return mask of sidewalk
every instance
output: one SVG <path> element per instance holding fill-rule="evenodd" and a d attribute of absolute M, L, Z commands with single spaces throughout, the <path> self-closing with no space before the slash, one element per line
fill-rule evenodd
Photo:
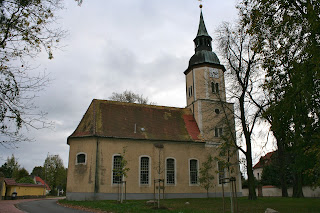
<path fill-rule="evenodd" d="M 0 200 L 0 213 L 23 213 L 23 212 L 16 208 L 15 205 L 16 204 L 23 202 L 33 201 L 34 200 L 39 200 L 37 199 L 19 199 L 21 200 L 17 199 L 19 200 Z"/>

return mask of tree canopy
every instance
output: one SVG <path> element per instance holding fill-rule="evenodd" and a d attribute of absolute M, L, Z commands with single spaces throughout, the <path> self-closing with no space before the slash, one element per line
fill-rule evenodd
<path fill-rule="evenodd" d="M 34 58 L 43 50 L 47 52 L 49 60 L 53 58 L 53 51 L 63 36 L 64 32 L 60 29 L 54 28 L 52 23 L 56 21 L 54 13 L 62 7 L 61 0 L 1 0 L 0 3 L 0 144 L 5 146 L 11 143 L 30 140 L 21 133 L 21 127 L 34 128 L 43 128 L 47 123 L 44 118 L 44 113 L 34 111 L 37 107 L 33 104 L 34 94 L 43 88 L 49 80 L 45 74 L 40 74 L 35 76 L 30 74 L 31 67 L 28 62 L 29 58 Z"/>
<path fill-rule="evenodd" d="M 16 173 L 17 173 L 21 166 L 19 164 L 15 156 L 13 154 L 12 156 L 7 158 L 6 162 L 0 167 L 0 171 L 3 173 L 6 178 L 12 178 L 15 172 Z"/>
<path fill-rule="evenodd" d="M 278 157 L 287 155 L 292 161 L 288 161 L 291 167 L 294 171 L 294 188 L 293 193 L 295 197 L 299 197 L 303 196 L 302 190 L 303 176 L 307 174 L 312 174 L 320 178 L 319 163 L 313 164 L 310 162 L 319 162 L 320 158 L 320 147 L 317 141 L 319 141 L 320 85 L 320 2 L 312 0 L 303 1 L 301 0 L 244 0 L 240 6 L 243 10 L 242 17 L 244 23 L 252 23 L 249 33 L 257 37 L 254 48 L 258 53 L 262 55 L 262 67 L 266 72 L 265 82 L 264 87 L 270 95 L 270 105 L 264 116 L 271 121 L 271 128 L 277 140 L 277 145 L 280 153 Z M 288 165 L 281 165 L 284 167 L 290 166 Z"/>
<path fill-rule="evenodd" d="M 26 176 L 22 178 L 15 182 L 20 183 L 26 183 L 35 184 L 34 180 L 30 177 L 28 176 Z"/>
<path fill-rule="evenodd" d="M 37 166 L 35 167 L 34 167 L 31 173 L 31 175 L 37 176 L 43 179 L 43 180 L 45 179 L 44 172 L 44 168 L 41 166 Z"/>
<path fill-rule="evenodd" d="M 132 103 L 145 104 L 156 104 L 154 103 L 149 101 L 147 97 L 142 97 L 144 96 L 127 90 L 122 93 L 118 93 L 114 92 L 113 91 L 112 96 L 109 97 L 110 100 L 124 102 Z"/>
<path fill-rule="evenodd" d="M 57 188 L 61 188 L 65 190 L 66 190 L 67 170 L 64 166 L 62 160 L 59 155 L 48 155 L 45 161 L 43 166 L 45 175 L 45 180 L 48 184 L 52 191 L 50 192 L 54 195 Z"/>

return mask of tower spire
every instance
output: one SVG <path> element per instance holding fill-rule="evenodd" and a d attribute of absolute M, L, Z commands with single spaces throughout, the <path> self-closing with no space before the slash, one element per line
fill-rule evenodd
<path fill-rule="evenodd" d="M 202 11 L 202 9 L 201 8 L 200 17 L 199 26 L 197 35 L 195 39 L 194 38 L 195 48 L 195 52 L 197 52 L 203 50 L 212 51 L 212 48 L 211 43 L 212 39 L 208 33 L 204 22 Z"/>
<path fill-rule="evenodd" d="M 220 62 L 218 58 L 214 52 L 212 52 L 212 39 L 207 30 L 205 24 L 202 11 L 202 6 L 200 3 L 200 18 L 198 30 L 196 37 L 193 41 L 194 41 L 195 47 L 195 54 L 190 58 L 189 63 L 189 68 L 195 65 L 207 63 L 211 64 L 220 65 Z"/>
<path fill-rule="evenodd" d="M 211 38 L 208 33 L 204 22 L 202 10 L 201 8 L 200 17 L 199 26 L 198 30 L 197 37 L 200 36 L 207 36 Z"/>

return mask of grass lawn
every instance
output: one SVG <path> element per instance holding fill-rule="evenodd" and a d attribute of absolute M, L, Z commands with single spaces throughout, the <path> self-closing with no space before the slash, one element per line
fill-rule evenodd
<path fill-rule="evenodd" d="M 58 200 L 63 205 L 68 205 L 79 206 L 91 209 L 95 209 L 105 211 L 116 213 L 133 212 L 131 213 L 150 212 L 162 212 L 160 213 L 168 212 L 185 213 L 198 212 L 223 213 L 222 198 L 210 198 L 208 199 L 169 199 L 161 201 L 162 209 L 153 209 L 153 204 L 146 204 L 146 200 L 134 200 L 126 201 L 122 204 L 118 203 L 115 201 L 76 201 Z M 239 212 L 244 213 L 263 213 L 267 208 L 271 208 L 283 213 L 320 213 L 320 199 L 304 198 L 299 199 L 295 198 L 260 198 L 255 201 L 251 201 L 244 197 L 238 199 Z M 226 197 L 225 207 L 226 205 L 226 212 L 230 212 L 230 199 Z M 187 202 L 191 204 L 184 204 Z"/>

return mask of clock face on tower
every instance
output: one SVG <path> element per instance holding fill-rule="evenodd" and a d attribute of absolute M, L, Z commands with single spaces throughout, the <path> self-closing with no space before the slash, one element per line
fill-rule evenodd
<path fill-rule="evenodd" d="M 209 68 L 209 76 L 213 78 L 219 78 L 219 70 L 215 68 Z"/>

